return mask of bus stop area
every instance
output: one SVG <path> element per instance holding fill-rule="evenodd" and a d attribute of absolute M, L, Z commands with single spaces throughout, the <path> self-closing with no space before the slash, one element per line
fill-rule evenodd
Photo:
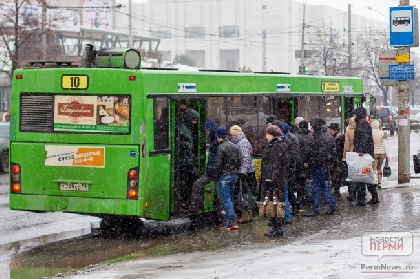
<path fill-rule="evenodd" d="M 285 236 L 266 242 L 246 243 L 236 244 L 221 250 L 203 252 L 194 250 L 189 253 L 181 253 L 160 257 L 148 257 L 111 264 L 89 266 L 82 270 L 61 274 L 58 278 L 128 278 L 126 276 L 140 276 L 145 278 L 266 278 L 278 271 L 289 278 L 418 278 L 420 274 L 417 266 L 420 261 L 420 213 L 420 179 L 413 178 L 410 183 L 398 185 L 396 178 L 383 182 L 383 187 L 379 192 L 381 204 L 372 206 L 351 208 L 347 202 L 339 201 L 339 211 L 328 221 L 329 216 L 320 216 L 309 220 L 295 215 L 294 224 L 285 226 Z M 49 243 L 77 237 L 91 233 L 92 229 L 99 226 L 99 218 L 59 212 L 49 213 L 36 213 L 8 210 L 8 194 L 7 175 L 0 175 L 0 209 L 1 213 L 0 240 L 0 249 L 8 254 L 26 250 Z M 398 232 L 408 232 L 412 234 L 413 249 L 406 255 L 379 257 L 369 256 L 361 254 L 361 244 L 363 240 L 363 234 L 371 231 Z M 265 220 L 257 217 L 254 222 L 242 225 L 240 230 L 232 232 L 222 231 L 221 235 L 234 243 L 241 234 L 262 235 L 267 228 Z M 368 270 L 367 268 L 381 268 L 383 264 L 407 269 L 403 271 Z M 290 232 L 298 229 L 303 225 L 307 233 L 298 234 L 291 236 Z M 347 196 L 346 187 L 342 187 L 343 199 Z M 284 266 L 279 270 L 274 270 L 274 266 Z M 221 231 L 218 227 L 209 230 Z"/>

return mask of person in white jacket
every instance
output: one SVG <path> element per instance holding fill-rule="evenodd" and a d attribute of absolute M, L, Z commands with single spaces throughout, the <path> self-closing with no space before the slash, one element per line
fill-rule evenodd
<path fill-rule="evenodd" d="M 375 119 L 370 122 L 370 124 L 372 128 L 372 133 L 374 144 L 374 156 L 373 169 L 377 177 L 377 181 L 378 189 L 382 188 L 381 187 L 382 175 L 382 166 L 384 161 L 386 157 L 386 151 L 384 145 L 384 141 L 387 137 L 387 135 L 381 128 L 380 122 Z"/>

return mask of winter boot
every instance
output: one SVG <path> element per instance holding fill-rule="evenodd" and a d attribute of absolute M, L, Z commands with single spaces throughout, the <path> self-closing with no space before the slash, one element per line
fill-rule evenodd
<path fill-rule="evenodd" d="M 274 221 L 275 218 L 271 217 L 273 218 L 269 218 L 269 221 L 267 225 L 271 227 L 272 225 L 273 227 Z"/>
<path fill-rule="evenodd" d="M 368 191 L 369 191 L 372 197 L 372 199 L 366 203 L 373 205 L 374 204 L 375 204 L 379 203 L 379 199 L 378 194 L 376 189 L 376 185 L 369 185 L 368 187 Z"/>
<path fill-rule="evenodd" d="M 366 197 L 365 185 L 361 186 L 362 185 L 358 185 L 357 192 L 357 205 L 360 206 L 366 206 L 366 200 L 365 195 Z"/>
<path fill-rule="evenodd" d="M 334 198 L 336 198 L 340 199 L 341 197 L 340 189 L 339 188 L 335 188 L 332 195 L 333 195 Z"/>
<path fill-rule="evenodd" d="M 283 220 L 280 218 L 274 218 L 272 229 L 273 230 L 264 234 L 264 235 L 268 237 L 274 237 L 283 236 L 284 232 L 283 233 L 282 226 Z"/>
<path fill-rule="evenodd" d="M 365 196 L 359 196 L 358 194 L 357 201 L 357 205 L 360 206 L 366 206 L 366 201 Z"/>

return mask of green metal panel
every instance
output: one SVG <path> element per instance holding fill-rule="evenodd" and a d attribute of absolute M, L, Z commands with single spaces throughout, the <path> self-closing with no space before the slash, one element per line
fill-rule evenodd
<path fill-rule="evenodd" d="M 105 161 L 103 166 L 57 166 L 52 163 L 47 163 L 47 156 L 46 147 L 52 146 L 48 144 L 36 143 L 12 142 L 10 150 L 11 162 L 20 164 L 21 170 L 21 181 L 22 187 L 21 194 L 26 195 L 31 195 L 36 199 L 34 195 L 47 195 L 63 197 L 62 202 L 66 202 L 68 197 L 77 197 L 106 199 L 127 200 L 127 190 L 128 172 L 130 168 L 134 168 L 139 166 L 139 147 L 132 145 L 95 146 L 89 145 L 54 145 L 62 148 L 64 155 L 69 148 L 80 147 L 104 148 L 105 156 Z M 60 190 L 60 183 L 80 183 L 89 185 L 89 191 L 69 191 Z M 98 213 L 95 207 L 79 205 L 81 213 Z M 11 195 L 11 204 L 16 205 L 18 209 L 26 209 L 31 210 L 31 207 L 25 208 L 25 205 L 19 205 L 13 200 L 18 198 L 19 195 Z M 37 210 L 43 210 L 47 211 L 52 206 L 38 201 Z M 141 201 L 143 197 L 145 181 L 141 177 L 139 188 L 140 188 L 139 199 Z M 124 215 L 129 213 L 122 211 L 113 213 Z M 82 211 L 82 208 L 87 208 L 94 211 Z M 140 212 L 140 206 L 135 213 L 137 216 Z M 54 162 L 59 162 L 61 158 L 57 158 Z"/>
<path fill-rule="evenodd" d="M 205 186 L 204 195 L 204 211 L 205 213 L 213 211 L 214 204 L 214 200 L 217 190 L 216 192 L 216 187 L 217 187 L 215 182 L 212 182 Z"/>
<path fill-rule="evenodd" d="M 151 155 L 144 163 L 144 168 L 142 168 L 142 173 L 145 179 L 144 190 L 144 203 L 148 203 L 147 207 L 144 206 L 144 217 L 159 220 L 168 220 L 169 218 L 170 185 L 170 175 L 171 165 L 170 154 Z"/>
<path fill-rule="evenodd" d="M 10 208 L 17 210 L 46 211 L 58 211 L 78 213 L 84 213 L 92 215 L 100 215 L 104 214 L 115 215 L 120 215 L 139 216 L 140 213 L 137 201 L 133 200 L 119 199 L 109 198 L 109 199 L 89 197 L 75 197 L 46 195 L 10 194 Z"/>
<path fill-rule="evenodd" d="M 175 72 L 167 72 L 143 71 L 142 75 L 144 80 L 145 91 L 148 93 L 178 93 L 178 83 L 196 83 L 197 91 L 194 95 L 199 95 L 200 93 L 219 92 L 225 92 L 231 94 L 242 92 L 254 93 L 259 92 L 267 92 L 276 93 L 277 91 L 277 84 L 290 84 L 290 91 L 286 91 L 278 92 L 279 94 L 296 93 L 317 93 L 331 95 L 336 93 L 330 93 L 322 92 L 321 82 L 326 81 L 331 81 L 339 83 L 341 93 L 352 94 L 363 94 L 363 88 L 362 80 L 359 78 L 337 77 L 294 76 L 288 75 L 270 75 L 243 73 L 225 73 Z M 343 90 L 346 85 L 346 91 Z M 164 84 L 161 80 L 165 80 Z M 352 88 L 351 92 L 348 88 Z"/>

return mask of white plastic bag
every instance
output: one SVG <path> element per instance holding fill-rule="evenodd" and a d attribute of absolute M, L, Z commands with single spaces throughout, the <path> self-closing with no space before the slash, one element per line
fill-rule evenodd
<path fill-rule="evenodd" d="M 348 165 L 348 180 L 354 182 L 360 182 L 370 184 L 375 184 L 375 175 L 373 169 L 373 164 L 374 158 L 368 154 L 364 154 L 363 156 L 359 156 L 357 152 L 346 152 L 346 161 Z"/>

